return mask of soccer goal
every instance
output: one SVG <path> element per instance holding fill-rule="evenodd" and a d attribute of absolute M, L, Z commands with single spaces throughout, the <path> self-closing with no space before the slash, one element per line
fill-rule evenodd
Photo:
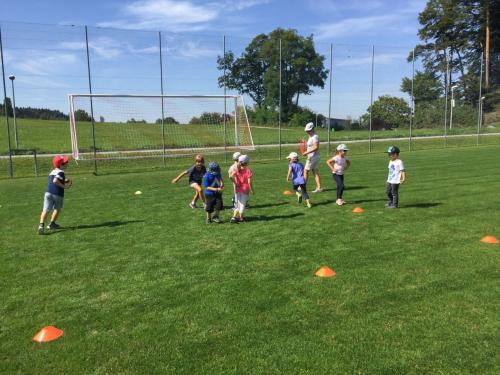
<path fill-rule="evenodd" d="M 72 151 L 73 157 L 78 160 L 154 157 L 174 157 L 200 153 L 222 153 L 237 150 L 255 150 L 244 101 L 242 96 L 181 96 L 167 95 L 161 96 L 129 95 L 73 94 L 68 96 Z"/>

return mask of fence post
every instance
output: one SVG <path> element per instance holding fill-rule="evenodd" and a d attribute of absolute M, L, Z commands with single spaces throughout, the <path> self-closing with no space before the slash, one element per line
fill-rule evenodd
<path fill-rule="evenodd" d="M 282 103 L 282 41 L 280 37 L 279 42 L 279 104 L 278 123 L 278 127 L 279 155 L 279 160 L 283 159 L 282 158 L 282 148 L 281 129 L 281 125 Z"/>
<path fill-rule="evenodd" d="M 227 36 L 223 35 L 223 51 L 224 67 L 223 71 L 224 81 L 223 87 L 224 97 L 224 117 L 223 121 L 224 127 L 224 160 L 227 164 L 227 108 L 227 99 L 226 95 L 227 91 L 226 82 L 226 65 L 225 61 L 226 55 L 226 37 Z M 235 113 L 235 118 L 236 116 L 236 111 Z M 235 136 L 236 138 L 236 133 Z"/>
<path fill-rule="evenodd" d="M 412 73 L 411 90 L 411 94 L 410 113 L 409 134 L 409 151 L 413 150 L 412 149 L 412 132 L 413 118 L 415 111 L 414 89 L 415 67 L 414 69 L 415 63 L 415 49 L 413 49 L 412 52 Z"/>
<path fill-rule="evenodd" d="M 332 80 L 333 70 L 332 72 L 333 66 L 333 45 L 331 42 L 330 47 L 330 67 L 329 88 L 329 97 L 328 118 L 328 134 L 327 138 L 328 142 L 327 153 L 329 158 L 331 146 L 330 142 L 331 124 L 331 115 L 332 93 Z"/>
<path fill-rule="evenodd" d="M 93 100 L 91 96 L 90 98 L 91 119 L 92 127 L 92 137 L 93 141 L 94 159 L 93 157 L 94 165 L 94 174 L 97 175 L 97 165 L 96 150 L 95 127 L 95 122 L 93 110 Z M 92 95 L 91 75 L 90 66 L 89 50 L 88 35 L 88 29 L 85 24 L 85 35 L 86 47 L 87 65 L 88 77 L 89 91 L 90 95 Z"/>
<path fill-rule="evenodd" d="M 163 69 L 162 46 L 162 38 L 161 31 L 158 32 L 159 40 L 159 51 L 160 73 L 160 78 L 161 100 L 161 122 L 162 144 L 162 151 L 163 167 L 166 168 L 166 152 L 165 135 L 164 118 L 165 120 L 164 109 L 164 98 L 163 73 Z"/>
<path fill-rule="evenodd" d="M 0 51 L 2 71 L 3 84 L 4 100 L 4 110 L 6 122 L 7 130 L 7 138 L 9 162 L 8 169 L 9 177 L 13 178 L 13 170 L 11 149 L 10 128 L 6 100 L 7 98 L 4 66 L 3 51 L 2 35 L 0 26 Z"/>
<path fill-rule="evenodd" d="M 477 133 L 476 146 L 479 146 L 479 140 L 480 130 L 482 123 L 482 100 L 483 102 L 482 95 L 482 86 L 483 66 L 484 52 L 482 52 L 481 55 L 480 71 L 479 90 L 478 112 L 478 114 Z"/>
<path fill-rule="evenodd" d="M 373 107 L 372 109 L 373 101 L 373 92 L 374 72 L 374 45 L 372 45 L 372 49 L 371 70 L 371 85 L 370 106 L 370 113 L 369 134 L 369 152 L 373 151 L 372 150 L 372 117 Z"/>
<path fill-rule="evenodd" d="M 447 113 L 448 95 L 448 91 L 449 81 L 448 83 L 449 77 L 449 60 L 448 51 L 449 50 L 445 49 L 446 70 L 445 81 L 445 94 L 444 125 L 444 147 L 447 147 Z"/>

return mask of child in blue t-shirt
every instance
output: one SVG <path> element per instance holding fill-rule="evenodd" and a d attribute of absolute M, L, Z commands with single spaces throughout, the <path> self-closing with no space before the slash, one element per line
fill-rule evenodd
<path fill-rule="evenodd" d="M 72 180 L 65 176 L 64 170 L 68 164 L 69 158 L 66 156 L 56 155 L 53 159 L 53 165 L 55 169 L 51 171 L 48 177 L 48 183 L 44 198 L 43 209 L 41 214 L 40 221 L 38 228 L 38 234 L 43 234 L 44 232 L 45 221 L 46 217 L 50 211 L 53 211 L 48 229 L 53 230 L 61 228 L 56 222 L 59 216 L 63 206 L 64 194 L 64 190 L 72 186 Z"/>
<path fill-rule="evenodd" d="M 223 207 L 222 193 L 224 188 L 224 183 L 221 174 L 221 170 L 219 164 L 215 162 L 210 162 L 208 165 L 208 169 L 203 179 L 203 183 L 205 190 L 206 203 L 205 207 L 207 223 L 221 223 L 219 214 Z M 215 215 L 211 216 L 215 209 Z"/>
<path fill-rule="evenodd" d="M 298 161 L 298 154 L 295 152 L 291 152 L 287 158 L 290 160 L 287 177 L 287 181 L 290 181 L 290 177 L 292 177 L 293 188 L 297 196 L 298 203 L 301 203 L 303 199 L 306 203 L 308 208 L 312 207 L 307 191 L 306 185 L 306 181 L 304 177 L 304 168 L 303 164 Z"/>

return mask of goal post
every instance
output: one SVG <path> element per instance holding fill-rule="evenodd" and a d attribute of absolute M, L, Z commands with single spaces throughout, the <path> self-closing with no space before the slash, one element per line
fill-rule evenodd
<path fill-rule="evenodd" d="M 246 150 L 250 151 L 255 149 L 243 97 L 238 95 L 198 95 L 194 96 L 184 95 L 122 95 L 88 94 L 69 94 L 68 98 L 72 153 L 75 160 L 139 158 L 144 157 L 176 157 L 199 153 L 222 153 L 235 150 Z M 91 115 L 91 104 L 93 111 L 93 119 Z"/>

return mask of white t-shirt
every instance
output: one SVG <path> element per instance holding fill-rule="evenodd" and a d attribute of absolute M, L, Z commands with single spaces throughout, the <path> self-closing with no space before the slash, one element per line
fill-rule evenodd
<path fill-rule="evenodd" d="M 230 178 L 231 176 L 237 169 L 237 164 L 235 163 L 233 163 L 228 170 L 228 174 Z"/>
<path fill-rule="evenodd" d="M 389 161 L 389 166 L 388 164 L 389 171 L 388 178 L 387 182 L 393 184 L 400 184 L 402 171 L 404 171 L 404 165 L 402 161 L 403 160 L 398 159 L 393 161 Z"/>
<path fill-rule="evenodd" d="M 307 154 L 307 158 L 310 159 L 319 158 L 319 138 L 317 134 L 313 134 L 315 135 L 310 136 L 307 142 L 307 151 L 309 151 L 313 148 L 314 144 L 317 144 L 318 148 L 317 151 Z"/>
<path fill-rule="evenodd" d="M 343 175 L 346 167 L 347 165 L 348 157 L 342 157 L 339 155 L 335 155 L 331 160 L 335 161 L 334 162 L 334 169 L 333 173 L 337 174 L 338 175 Z"/>

